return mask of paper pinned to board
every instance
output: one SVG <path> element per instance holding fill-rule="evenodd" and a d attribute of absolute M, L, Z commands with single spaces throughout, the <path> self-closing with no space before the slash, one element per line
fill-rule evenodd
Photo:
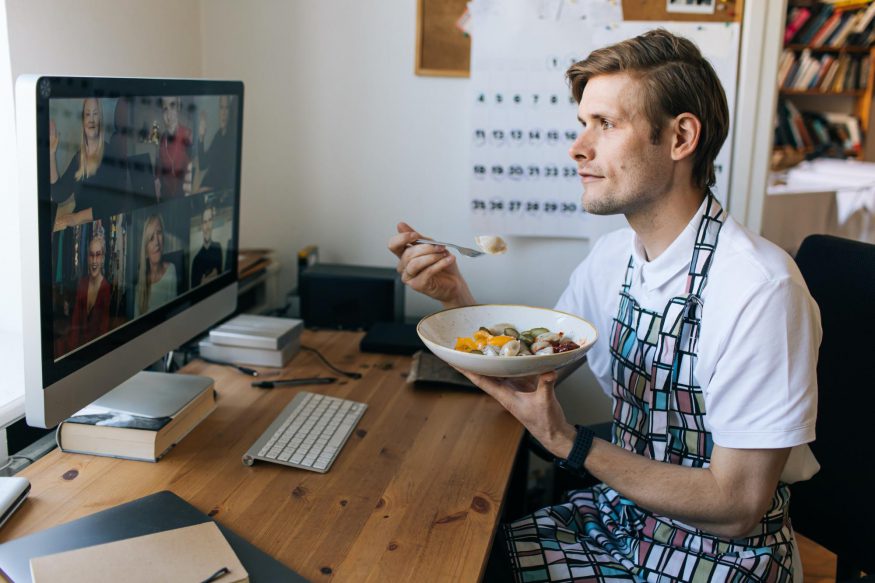
<path fill-rule="evenodd" d="M 215 523 L 210 521 L 195 525 L 34 558 L 30 562 L 32 580 L 36 583 L 114 583 L 120 581 L 127 583 L 150 583 L 156 581 L 204 581 L 224 567 L 229 570 L 221 579 L 221 583 L 244 583 L 250 580 L 247 572 Z"/>

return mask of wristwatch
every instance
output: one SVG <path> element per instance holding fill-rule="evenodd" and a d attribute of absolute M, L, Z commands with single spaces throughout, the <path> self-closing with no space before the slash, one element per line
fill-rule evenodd
<path fill-rule="evenodd" d="M 564 470 L 581 477 L 585 477 L 587 473 L 584 468 L 584 462 L 591 448 L 594 436 L 594 432 L 585 426 L 579 425 L 575 425 L 577 432 L 572 448 L 567 459 L 556 459 L 556 465 Z"/>

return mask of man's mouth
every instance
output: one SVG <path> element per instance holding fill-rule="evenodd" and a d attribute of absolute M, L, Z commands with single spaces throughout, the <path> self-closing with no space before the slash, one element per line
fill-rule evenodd
<path fill-rule="evenodd" d="M 583 183 L 592 182 L 598 180 L 605 178 L 603 176 L 586 172 L 578 172 L 579 176 L 580 176 Z"/>

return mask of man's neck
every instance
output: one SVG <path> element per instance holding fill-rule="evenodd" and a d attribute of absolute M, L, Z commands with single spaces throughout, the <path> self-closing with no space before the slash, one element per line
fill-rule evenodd
<path fill-rule="evenodd" d="M 705 195 L 698 189 L 691 187 L 686 189 L 670 191 L 652 204 L 636 213 L 626 217 L 642 244 L 648 261 L 654 260 L 665 251 L 684 230 L 701 205 Z"/>

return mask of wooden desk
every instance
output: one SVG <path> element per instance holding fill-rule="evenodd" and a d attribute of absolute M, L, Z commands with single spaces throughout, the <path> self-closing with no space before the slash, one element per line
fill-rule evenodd
<path fill-rule="evenodd" d="M 415 389 L 404 384 L 410 358 L 358 353 L 359 332 L 304 332 L 303 343 L 318 349 L 338 368 L 363 372 L 362 380 L 341 380 L 334 385 L 266 390 L 249 387 L 251 379 L 230 368 L 194 362 L 185 371 L 214 377 L 219 395 L 218 409 L 157 464 L 52 452 L 22 472 L 33 484 L 30 498 L 3 528 L 0 543 L 168 488 L 312 581 L 405 581 L 418 580 L 477 581 L 482 574 L 522 431 L 521 425 L 485 394 Z M 370 406 L 329 472 L 322 474 L 264 463 L 245 468 L 240 457 L 300 389 L 366 402 Z M 301 352 L 285 370 L 286 376 L 333 376 L 311 352 Z"/>

